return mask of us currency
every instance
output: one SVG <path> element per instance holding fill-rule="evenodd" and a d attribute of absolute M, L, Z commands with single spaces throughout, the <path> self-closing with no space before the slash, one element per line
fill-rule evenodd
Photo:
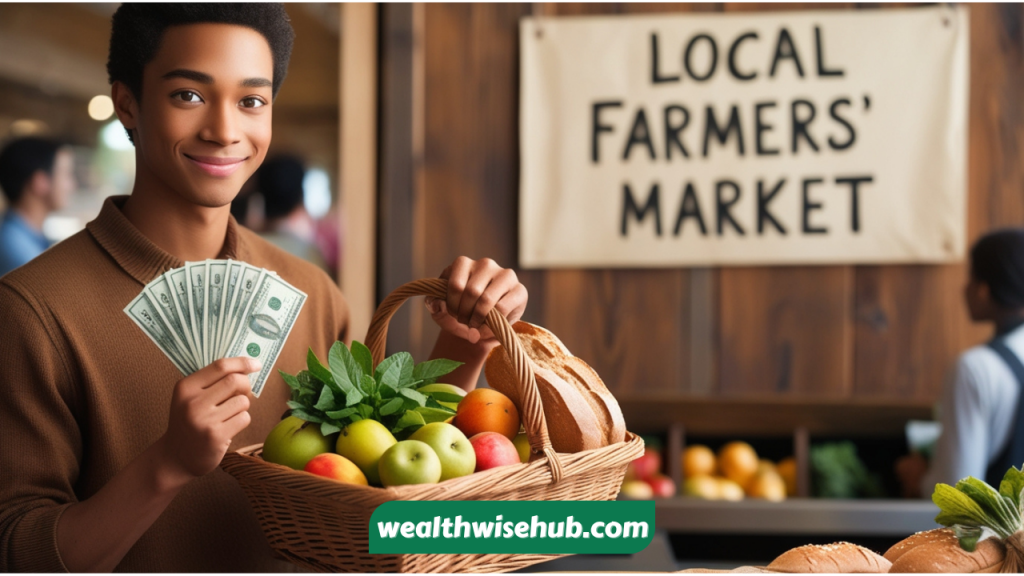
<path fill-rule="evenodd" d="M 215 337 L 218 350 L 225 351 L 226 345 L 224 344 L 225 338 L 226 326 L 229 319 L 232 298 L 238 283 L 239 273 L 242 264 L 228 259 L 226 268 L 223 294 L 219 321 L 218 322 L 219 330 Z"/>
<path fill-rule="evenodd" d="M 233 343 L 253 295 L 267 271 L 247 264 L 243 264 L 239 278 L 239 282 L 232 302 L 223 345 L 225 350 Z"/>
<path fill-rule="evenodd" d="M 231 345 L 227 350 L 226 357 L 235 357 L 244 355 L 260 360 L 261 371 L 249 375 L 253 394 L 258 397 L 264 386 L 305 301 L 306 294 L 295 288 L 274 274 L 263 273 L 246 309 Z"/>
<path fill-rule="evenodd" d="M 189 292 L 189 302 L 193 320 L 193 329 L 199 348 L 199 364 L 204 367 L 210 363 L 207 354 L 207 343 L 205 337 L 205 321 L 204 317 L 205 307 L 205 283 L 206 262 L 201 262 L 185 263 L 185 269 L 188 279 L 187 285 Z"/>
<path fill-rule="evenodd" d="M 184 361 L 182 353 L 176 346 L 171 336 L 169 328 L 162 321 L 155 305 L 151 302 L 147 294 L 144 290 L 123 310 L 163 352 L 183 375 L 187 375 L 191 373 Z"/>
<path fill-rule="evenodd" d="M 179 305 L 179 309 L 182 313 L 183 323 L 195 363 L 198 365 L 200 361 L 200 348 L 193 324 L 194 322 L 191 311 L 187 272 L 184 268 L 178 268 L 165 273 L 163 277 L 166 282 L 171 285 Z"/>
<path fill-rule="evenodd" d="M 208 261 L 207 287 L 208 291 L 207 304 L 207 319 L 206 327 L 210 348 L 209 353 L 211 360 L 220 357 L 222 351 L 217 345 L 217 338 L 219 331 L 221 315 L 223 291 L 225 280 L 227 264 L 225 261 Z"/>
<path fill-rule="evenodd" d="M 194 353 L 188 344 L 188 339 L 183 324 L 183 315 L 175 301 L 176 299 L 165 277 L 151 283 L 144 289 L 144 293 L 149 297 L 151 303 L 155 304 L 161 319 L 168 328 L 171 336 L 176 346 L 181 352 L 187 368 L 194 371 L 198 368 Z"/>

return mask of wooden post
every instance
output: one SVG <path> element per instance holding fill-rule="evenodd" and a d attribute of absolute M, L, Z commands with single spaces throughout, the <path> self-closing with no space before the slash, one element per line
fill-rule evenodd
<path fill-rule="evenodd" d="M 682 481 L 684 480 L 681 460 L 682 454 L 685 444 L 685 430 L 683 424 L 676 422 L 671 425 L 668 432 L 667 446 L 663 456 L 666 460 L 665 467 L 676 486 L 678 491 L 681 487 Z"/>
<path fill-rule="evenodd" d="M 340 214 L 343 237 L 338 281 L 350 307 L 348 339 L 362 339 L 367 330 L 376 305 L 375 291 L 376 267 L 377 136 L 377 5 L 372 3 L 346 3 L 341 6 L 340 101 Z"/>
<path fill-rule="evenodd" d="M 810 466 L 809 459 L 810 437 L 809 430 L 805 427 L 798 427 L 794 433 L 794 454 L 797 470 L 797 496 L 803 498 L 810 497 Z"/>

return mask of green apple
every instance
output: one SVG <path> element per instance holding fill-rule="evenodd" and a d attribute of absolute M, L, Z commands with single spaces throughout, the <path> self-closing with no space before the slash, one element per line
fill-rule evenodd
<path fill-rule="evenodd" d="M 530 459 L 530 455 L 531 449 L 528 436 L 523 432 L 521 432 L 513 439 L 513 443 L 517 450 L 521 463 L 528 463 Z"/>
<path fill-rule="evenodd" d="M 371 485 L 380 485 L 380 478 L 378 472 L 378 462 L 385 451 L 396 444 L 397 440 L 385 426 L 376 420 L 364 419 L 352 423 L 341 430 L 336 446 L 336 452 L 356 464 L 363 472 Z"/>
<path fill-rule="evenodd" d="M 413 484 L 421 484 L 436 483 L 440 480 L 442 467 L 441 462 L 434 450 L 426 443 L 416 440 L 407 440 L 396 443 L 386 450 L 379 460 L 379 477 L 385 487 Z"/>
<path fill-rule="evenodd" d="M 435 383 L 422 386 L 416 389 L 422 393 L 438 393 L 436 394 L 431 394 L 440 404 L 453 410 L 457 410 L 458 405 L 462 397 L 465 397 L 467 393 L 464 389 L 454 385 L 441 383 Z"/>
<path fill-rule="evenodd" d="M 472 445 L 461 430 L 450 424 L 442 422 L 427 423 L 410 435 L 409 439 L 424 442 L 432 448 L 440 460 L 441 466 L 441 481 L 467 475 L 473 473 L 476 465 L 476 456 Z"/>
<path fill-rule="evenodd" d="M 295 416 L 289 416 L 276 425 L 265 440 L 262 456 L 264 460 L 290 467 L 296 470 L 303 470 L 308 461 L 320 454 L 331 451 L 333 437 L 324 437 L 320 431 L 320 425 L 307 422 Z"/>

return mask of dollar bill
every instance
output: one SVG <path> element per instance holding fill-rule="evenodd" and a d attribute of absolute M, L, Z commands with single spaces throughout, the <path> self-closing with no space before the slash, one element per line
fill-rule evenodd
<path fill-rule="evenodd" d="M 207 303 L 207 321 L 206 326 L 210 348 L 209 353 L 211 361 L 220 357 L 223 351 L 218 346 L 217 338 L 219 334 L 222 305 L 223 290 L 225 282 L 227 261 L 207 261 L 208 268 L 207 285 L 208 292 Z"/>
<path fill-rule="evenodd" d="M 163 352 L 183 375 L 187 375 L 191 373 L 186 364 L 182 353 L 174 343 L 170 330 L 160 317 L 157 306 L 151 302 L 147 293 L 143 291 L 123 310 Z"/>
<path fill-rule="evenodd" d="M 199 346 L 193 325 L 193 319 L 191 311 L 187 272 L 182 268 L 178 268 L 165 273 L 164 279 L 172 288 L 179 304 L 179 309 L 182 313 L 183 325 L 186 330 L 186 334 L 189 339 L 190 348 L 196 365 L 200 362 Z"/>
<path fill-rule="evenodd" d="M 263 273 L 246 309 L 233 341 L 224 357 L 246 356 L 258 359 L 262 365 L 260 372 L 249 375 L 253 394 L 259 396 L 267 380 L 306 299 L 306 294 L 292 286 L 274 274 Z"/>
<path fill-rule="evenodd" d="M 237 334 L 243 318 L 253 295 L 267 271 L 244 263 L 240 272 L 239 281 L 231 306 L 224 342 L 225 353 Z"/>
<path fill-rule="evenodd" d="M 199 368 L 195 360 L 195 356 L 188 343 L 188 337 L 183 326 L 182 315 L 171 287 L 163 277 L 150 283 L 144 290 L 151 303 L 155 304 L 163 324 L 167 326 L 177 348 L 181 352 L 187 368 L 192 372 Z"/>
<path fill-rule="evenodd" d="M 226 266 L 225 279 L 220 316 L 218 323 L 219 329 L 214 341 L 217 343 L 217 349 L 221 352 L 221 356 L 226 350 L 225 337 L 226 327 L 230 313 L 232 298 L 235 292 L 238 282 L 241 265 L 239 262 L 228 260 Z"/>
<path fill-rule="evenodd" d="M 200 367 L 204 367 L 210 363 L 206 351 L 207 345 L 205 337 L 205 320 L 203 316 L 205 309 L 205 283 L 206 262 L 192 262 L 184 264 L 188 279 L 189 300 L 190 308 L 193 319 L 193 329 L 199 348 L 199 359 Z"/>

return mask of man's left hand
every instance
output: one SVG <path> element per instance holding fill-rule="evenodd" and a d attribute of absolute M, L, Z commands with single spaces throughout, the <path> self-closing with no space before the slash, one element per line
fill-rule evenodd
<path fill-rule="evenodd" d="M 512 323 L 518 321 L 524 312 L 528 301 L 527 287 L 520 283 L 515 272 L 500 266 L 494 261 L 487 258 L 476 260 L 461 256 L 441 273 L 440 278 L 448 279 L 448 292 L 445 300 L 426 297 L 425 303 L 434 321 L 444 330 L 474 344 L 493 339 L 493 334 L 484 322 L 490 311 L 495 308 Z"/>

